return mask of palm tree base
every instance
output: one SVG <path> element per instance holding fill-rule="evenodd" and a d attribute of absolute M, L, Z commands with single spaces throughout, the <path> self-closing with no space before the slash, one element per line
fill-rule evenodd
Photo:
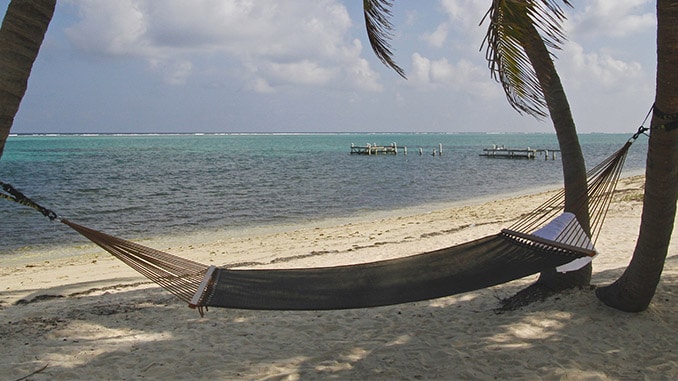
<path fill-rule="evenodd" d="M 542 302 L 564 290 L 555 290 L 537 282 L 520 291 L 511 297 L 500 300 L 500 306 L 494 311 L 499 314 L 506 312 L 514 311 L 536 302 Z M 575 288 L 582 289 L 593 289 L 595 286 L 587 285 L 583 286 L 571 287 L 567 289 Z"/>
<path fill-rule="evenodd" d="M 654 295 L 654 289 L 652 289 L 650 293 L 639 290 L 632 290 L 625 286 L 624 285 L 624 279 L 623 277 L 610 285 L 597 288 L 595 292 L 598 299 L 608 306 L 624 312 L 641 312 L 647 309 Z"/>
<path fill-rule="evenodd" d="M 579 270 L 565 273 L 560 273 L 553 269 L 547 270 L 542 272 L 537 282 L 541 286 L 554 292 L 559 292 L 568 289 L 579 287 L 584 287 L 589 285 L 591 280 L 592 270 L 591 264 L 589 264 Z"/>
<path fill-rule="evenodd" d="M 521 290 L 513 296 L 500 300 L 500 306 L 494 311 L 498 314 L 511 311 L 514 311 L 536 302 L 543 302 L 549 297 L 557 293 L 557 292 L 539 283 L 535 283 Z"/>
<path fill-rule="evenodd" d="M 559 273 L 554 269 L 542 272 L 537 282 L 518 292 L 514 296 L 500 300 L 500 307 L 494 311 L 500 313 L 516 310 L 529 305 L 535 302 L 544 301 L 549 297 L 567 289 L 590 287 L 590 283 L 592 271 L 592 267 L 590 263 L 588 265 L 579 270 L 566 273 Z"/>

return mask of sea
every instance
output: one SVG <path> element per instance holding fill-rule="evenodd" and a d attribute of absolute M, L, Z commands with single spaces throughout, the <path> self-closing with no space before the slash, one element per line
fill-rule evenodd
<path fill-rule="evenodd" d="M 369 133 L 230 134 L 98 134 L 10 135 L 0 162 L 0 181 L 11 184 L 29 197 L 63 217 L 83 225 L 131 240 L 176 235 L 188 235 L 205 232 L 227 235 L 259 228 L 321 224 L 338 219 L 348 219 L 401 210 L 425 210 L 433 205 L 443 205 L 508 194 L 523 193 L 562 186 L 562 167 L 559 156 L 554 160 L 539 156 L 535 159 L 494 159 L 480 156 L 484 149 L 494 145 L 516 148 L 558 149 L 555 134 L 475 133 Z M 83 238 L 61 224 L 51 222 L 33 209 L 0 198 L 0 260 L 55 246 L 83 245 Z M 580 134 L 580 142 L 589 168 L 615 152 L 630 138 L 630 134 Z M 631 149 L 626 162 L 624 175 L 644 174 L 647 139 L 641 136 Z M 351 145 L 364 146 L 368 144 L 407 147 L 407 154 L 366 156 L 349 154 Z"/>

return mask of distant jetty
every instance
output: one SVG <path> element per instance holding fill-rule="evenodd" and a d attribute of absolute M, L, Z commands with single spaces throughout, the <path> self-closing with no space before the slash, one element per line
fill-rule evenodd
<path fill-rule="evenodd" d="M 494 145 L 493 147 L 484 149 L 480 156 L 491 158 L 522 159 L 534 159 L 539 155 L 543 155 L 545 160 L 549 160 L 549 155 L 554 161 L 557 157 L 557 153 L 561 150 L 553 149 L 533 149 L 529 147 L 525 149 L 515 149 Z"/>
<path fill-rule="evenodd" d="M 366 144 L 365 146 L 356 146 L 352 142 L 350 152 L 351 155 L 390 155 L 396 155 L 400 152 L 404 155 L 408 154 L 407 146 L 400 147 L 394 142 L 389 145 Z M 442 144 L 439 144 L 437 148 L 433 148 L 431 152 L 431 156 L 441 156 L 443 152 Z M 424 149 L 420 146 L 418 149 L 418 155 L 424 155 Z"/>

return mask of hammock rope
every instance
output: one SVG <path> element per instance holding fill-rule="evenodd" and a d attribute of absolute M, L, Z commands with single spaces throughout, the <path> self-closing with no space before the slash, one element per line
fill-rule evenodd
<path fill-rule="evenodd" d="M 5 193 L 0 192 L 1 197 L 31 207 L 50 219 L 62 222 L 123 262 L 203 314 L 203 309 L 210 306 L 232 308 L 290 310 L 308 310 L 361 308 L 424 300 L 466 292 L 500 284 L 596 255 L 594 245 L 600 232 L 630 146 L 647 129 L 641 126 L 636 134 L 620 149 L 587 172 L 587 191 L 576 203 L 578 209 L 570 212 L 588 211 L 590 218 L 590 236 L 571 213 L 563 213 L 565 193 L 562 189 L 551 198 L 498 234 L 439 250 L 383 261 L 342 266 L 298 269 L 238 270 L 205 265 L 94 230 L 60 217 L 55 212 L 41 206 L 10 185 L 0 182 Z"/>
<path fill-rule="evenodd" d="M 595 243 L 602 227 L 611 198 L 612 193 L 616 187 L 619 178 L 629 149 L 632 143 L 628 141 L 622 148 L 593 168 L 587 174 L 587 180 L 588 186 L 587 193 L 575 201 L 576 208 L 570 212 L 577 213 L 588 208 L 590 219 L 592 241 Z M 562 188 L 552 197 L 509 227 L 510 230 L 526 232 L 532 232 L 552 219 L 564 209 L 565 203 L 565 192 Z M 569 229 L 562 234 L 570 234 L 571 230 Z"/>
<path fill-rule="evenodd" d="M 26 196 L 21 192 L 15 188 L 11 185 L 0 181 L 0 186 L 6 193 L 0 193 L 0 197 L 8 200 L 13 201 L 22 205 L 27 206 L 36 210 L 52 221 L 60 219 L 55 212 L 40 205 Z"/>
<path fill-rule="evenodd" d="M 194 261 L 173 255 L 113 236 L 88 228 L 65 219 L 61 219 L 61 222 L 70 227 L 152 281 L 156 283 L 186 303 L 190 302 L 207 271 L 208 266 Z"/>

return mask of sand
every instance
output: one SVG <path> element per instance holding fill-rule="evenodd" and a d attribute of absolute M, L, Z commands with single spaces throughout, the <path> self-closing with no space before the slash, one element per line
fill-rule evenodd
<path fill-rule="evenodd" d="M 536 275 L 492 288 L 429 301 L 360 310 L 293 312 L 210 309 L 204 317 L 95 247 L 78 248 L 85 254 L 53 253 L 49 259 L 14 261 L 0 265 L 0 341 L 2 345 L 0 380 L 264 379 L 269 380 L 323 379 L 459 379 L 678 380 L 678 235 L 675 230 L 664 272 L 655 297 L 647 311 L 633 315 L 610 309 L 596 299 L 593 288 L 571 290 L 512 312 L 496 313 L 498 302 L 535 281 Z M 552 193 L 541 193 L 439 209 L 395 214 L 375 219 L 360 219 L 282 229 L 196 237 L 194 241 L 179 242 L 187 237 L 167 237 L 147 240 L 142 243 L 208 264 L 254 267 L 306 267 L 366 262 L 436 249 L 495 233 Z M 597 245 L 601 253 L 594 261 L 593 285 L 605 285 L 615 280 L 628 264 L 639 229 L 643 177 L 623 178 Z"/>

